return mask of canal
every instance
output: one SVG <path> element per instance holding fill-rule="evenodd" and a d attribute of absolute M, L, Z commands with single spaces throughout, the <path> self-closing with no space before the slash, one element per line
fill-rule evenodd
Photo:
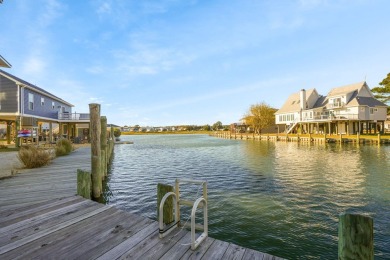
<path fill-rule="evenodd" d="M 187 178 L 207 180 L 209 201 L 209 236 L 278 256 L 290 259 L 337 259 L 338 215 L 345 212 L 356 213 L 374 217 L 374 243 L 376 259 L 390 259 L 390 146 L 377 146 L 346 144 L 305 144 L 278 142 L 229 140 L 216 138 L 205 135 L 138 135 L 136 136 L 121 136 L 122 140 L 134 141 L 133 145 L 117 145 L 109 177 L 107 181 L 105 194 L 107 202 L 127 211 L 137 213 L 156 220 L 156 185 L 160 182 L 174 185 L 175 178 Z M 190 198 L 195 198 L 200 190 L 197 186 L 183 188 L 183 193 Z"/>

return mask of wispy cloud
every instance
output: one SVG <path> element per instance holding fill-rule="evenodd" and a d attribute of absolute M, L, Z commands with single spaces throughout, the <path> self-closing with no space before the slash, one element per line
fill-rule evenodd
<path fill-rule="evenodd" d="M 54 21 L 62 15 L 64 10 L 67 7 L 56 0 L 46 0 L 44 4 L 44 9 L 42 13 L 39 17 L 39 24 L 41 27 L 45 27 L 50 26 L 53 22 Z"/>

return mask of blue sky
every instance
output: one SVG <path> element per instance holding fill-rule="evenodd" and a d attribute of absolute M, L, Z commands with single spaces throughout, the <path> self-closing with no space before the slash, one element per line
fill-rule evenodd
<path fill-rule="evenodd" d="M 251 104 L 265 102 L 276 108 L 280 107 L 290 94 L 303 89 L 315 88 L 324 96 L 331 88 L 366 80 L 370 87 L 375 87 L 390 71 L 390 23 L 388 18 L 389 0 L 280 0 L 276 1 L 234 0 L 162 0 L 158 1 L 136 0 L 4 0 L 0 7 L 0 54 L 12 64 L 12 69 L 5 69 L 10 73 L 47 90 L 75 105 L 73 112 L 88 112 L 88 103 L 101 103 L 103 115 L 107 115 L 109 123 L 121 125 L 135 125 L 150 126 L 192 124 L 203 125 L 221 121 L 224 125 L 239 121 Z"/>

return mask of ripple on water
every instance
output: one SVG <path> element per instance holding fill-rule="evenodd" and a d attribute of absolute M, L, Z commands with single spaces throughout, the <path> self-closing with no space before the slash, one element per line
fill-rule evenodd
<path fill-rule="evenodd" d="M 143 215 L 150 218 L 156 218 L 156 186 L 159 182 L 173 184 L 176 178 L 189 178 L 207 180 L 209 192 L 209 228 L 210 236 L 244 246 L 290 259 L 333 259 L 337 257 L 337 227 L 339 214 L 347 211 L 367 214 L 374 217 L 375 247 L 375 255 L 379 258 L 390 258 L 390 250 L 387 246 L 390 242 L 390 193 L 389 189 L 390 147 L 319 145 L 298 145 L 294 143 L 250 142 L 212 138 L 207 136 L 133 136 L 120 138 L 134 141 L 134 145 L 115 146 L 115 155 L 107 185 L 109 189 L 106 194 L 108 202 L 128 211 Z M 199 190 L 198 186 L 183 187 L 182 194 L 193 199 Z M 183 216 L 188 215 L 188 210 Z"/>

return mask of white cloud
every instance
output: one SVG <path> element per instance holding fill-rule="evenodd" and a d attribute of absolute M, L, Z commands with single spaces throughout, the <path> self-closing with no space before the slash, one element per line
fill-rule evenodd
<path fill-rule="evenodd" d="M 25 74 L 30 75 L 38 75 L 42 74 L 47 66 L 45 59 L 39 56 L 41 55 L 31 54 L 31 56 L 24 60 L 23 63 L 23 70 Z"/>
<path fill-rule="evenodd" d="M 44 7 L 44 11 L 39 16 L 39 23 L 42 27 L 46 27 L 52 24 L 54 20 L 61 16 L 65 6 L 55 0 L 46 0 L 45 6 Z"/>
<path fill-rule="evenodd" d="M 100 6 L 99 5 L 96 11 L 99 14 L 110 14 L 112 11 L 111 5 L 107 2 L 103 2 Z"/>

